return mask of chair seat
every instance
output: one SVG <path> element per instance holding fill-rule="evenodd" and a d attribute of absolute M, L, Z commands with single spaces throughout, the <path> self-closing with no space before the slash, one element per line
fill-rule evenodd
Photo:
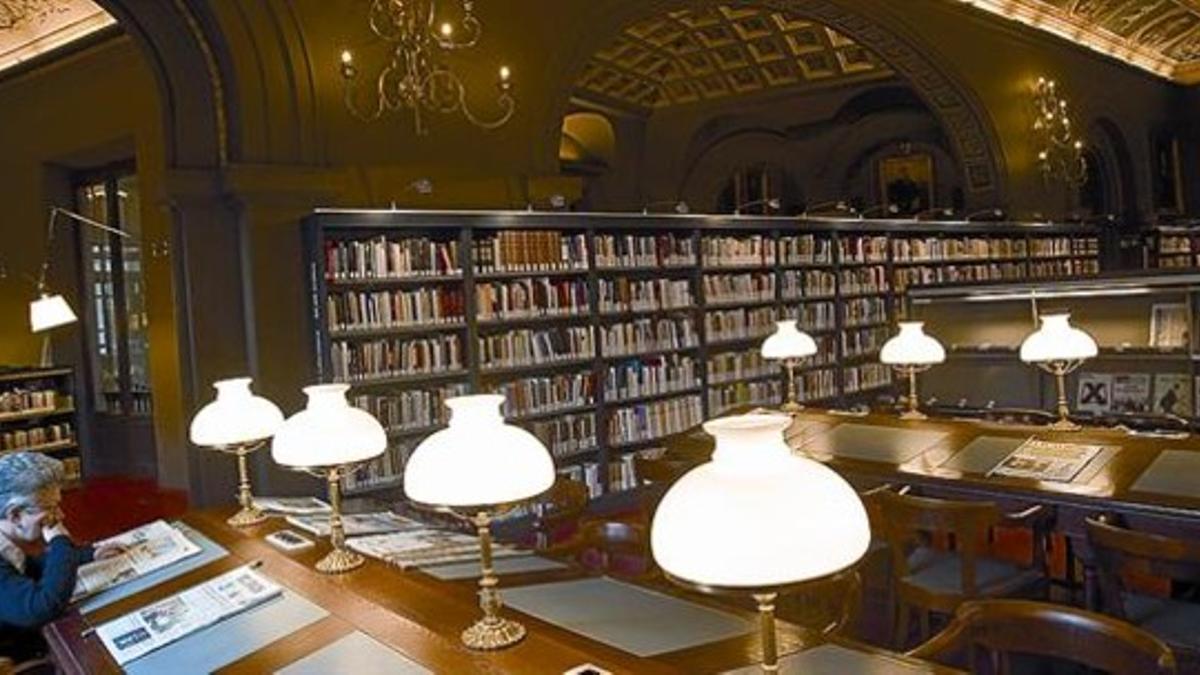
<path fill-rule="evenodd" d="M 916 549 L 908 558 L 909 574 L 901 580 L 903 584 L 933 596 L 958 595 L 960 600 L 964 593 L 961 580 L 962 570 L 962 558 L 956 553 L 921 547 Z M 976 583 L 977 597 L 1003 597 L 1016 594 L 1043 579 L 1036 570 L 1027 569 L 1015 564 L 992 558 L 981 557 L 976 559 Z"/>
<path fill-rule="evenodd" d="M 1173 646 L 1184 646 L 1194 650 L 1200 650 L 1200 604 L 1137 594 L 1124 593 L 1122 596 L 1127 620 L 1135 624 Z"/>

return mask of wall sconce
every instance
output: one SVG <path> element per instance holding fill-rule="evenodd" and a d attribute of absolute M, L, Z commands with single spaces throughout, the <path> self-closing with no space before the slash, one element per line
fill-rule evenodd
<path fill-rule="evenodd" d="M 1042 173 L 1044 181 L 1061 180 L 1071 186 L 1080 186 L 1087 180 L 1088 170 L 1087 160 L 1083 152 L 1085 142 L 1074 133 L 1066 99 L 1060 97 L 1056 82 L 1039 76 L 1033 92 L 1034 119 L 1032 131 L 1038 166 Z"/>

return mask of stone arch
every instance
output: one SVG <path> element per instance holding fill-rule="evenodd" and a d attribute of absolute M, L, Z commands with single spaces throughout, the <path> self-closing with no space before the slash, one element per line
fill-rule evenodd
<path fill-rule="evenodd" d="M 1108 117 L 1098 117 L 1088 127 L 1085 137 L 1090 146 L 1091 154 L 1104 164 L 1098 168 L 1105 180 L 1106 200 L 1117 211 L 1113 215 L 1136 217 L 1138 209 L 1134 168 L 1132 156 L 1125 138 L 1119 127 Z"/>
<path fill-rule="evenodd" d="M 730 177 L 730 167 L 743 167 L 758 164 L 778 166 L 785 171 L 792 159 L 786 147 L 786 137 L 778 132 L 767 129 L 745 129 L 723 137 L 710 144 L 689 166 L 686 173 L 681 179 L 677 195 L 695 211 L 706 213 L 716 212 L 719 194 Z"/>
<path fill-rule="evenodd" d="M 884 23 L 860 10 L 853 9 L 846 0 L 755 0 L 756 6 L 786 12 L 817 21 L 842 33 L 874 52 L 898 74 L 907 80 L 944 127 L 952 148 L 966 176 L 968 204 L 990 206 L 1002 202 L 1006 191 L 1003 153 L 991 120 L 981 103 L 962 81 L 924 45 L 912 37 L 896 22 Z M 595 3 L 581 23 L 590 27 L 587 33 L 575 41 L 575 49 L 564 57 L 563 78 L 543 111 L 542 134 L 533 146 L 535 164 L 556 157 L 560 121 L 568 111 L 574 83 L 589 57 L 604 46 L 625 26 L 642 19 L 683 8 L 720 4 L 719 0 L 615 0 L 605 3 Z"/>

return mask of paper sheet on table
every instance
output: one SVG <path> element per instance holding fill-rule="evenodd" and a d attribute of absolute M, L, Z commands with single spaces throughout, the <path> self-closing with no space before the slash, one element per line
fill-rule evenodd
<path fill-rule="evenodd" d="M 76 585 L 72 597 L 73 601 L 81 599 L 131 580 L 144 576 L 200 552 L 201 548 L 190 540 L 178 529 L 161 520 L 158 520 L 97 543 L 98 548 L 107 545 L 119 545 L 126 549 L 122 554 L 83 565 L 78 569 Z"/>

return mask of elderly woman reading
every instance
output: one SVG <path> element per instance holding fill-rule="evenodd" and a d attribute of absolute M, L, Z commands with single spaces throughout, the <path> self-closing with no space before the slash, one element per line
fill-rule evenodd
<path fill-rule="evenodd" d="M 75 583 L 77 567 L 97 555 L 101 557 L 116 554 L 119 550 L 94 551 L 91 547 L 76 547 L 64 525 L 60 506 L 63 469 L 59 461 L 38 453 L 14 453 L 0 456 L 0 654 L 18 662 L 38 656 L 44 647 L 37 630 L 63 613 L 69 603 Z M 46 542 L 42 555 L 31 554 L 26 551 L 40 540 Z"/>

